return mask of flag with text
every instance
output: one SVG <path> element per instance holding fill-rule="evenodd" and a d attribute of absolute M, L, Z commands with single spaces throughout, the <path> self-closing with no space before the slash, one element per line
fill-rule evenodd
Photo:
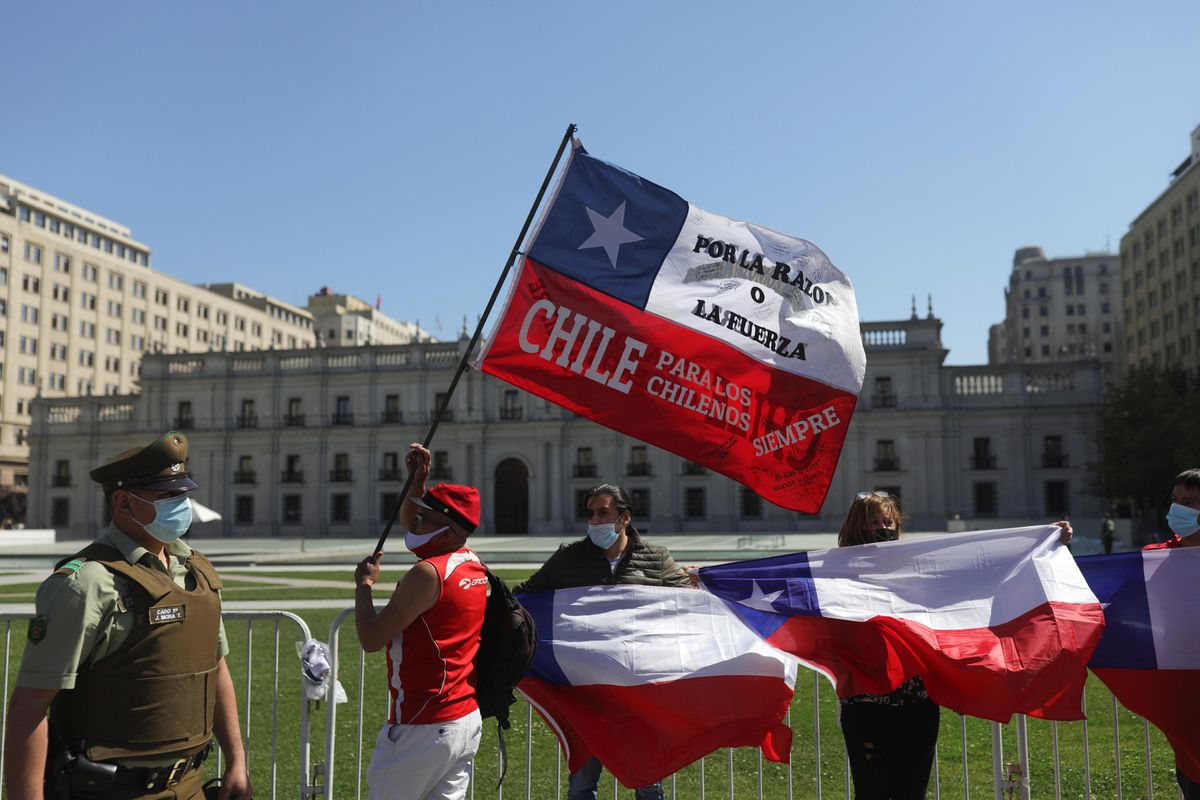
<path fill-rule="evenodd" d="M 501 317 L 480 358 L 480 369 L 608 427 L 664 449 L 737 480 L 777 505 L 809 513 L 820 509 L 832 478 L 862 384 L 865 364 L 854 291 L 847 277 L 811 242 L 699 209 L 669 190 L 591 156 L 576 146 L 535 232 Z"/>

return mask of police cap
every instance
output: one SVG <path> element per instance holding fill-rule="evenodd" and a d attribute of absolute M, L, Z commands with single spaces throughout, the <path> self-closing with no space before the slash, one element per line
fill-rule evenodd
<path fill-rule="evenodd" d="M 170 431 L 147 446 L 126 450 L 90 472 L 91 480 L 101 484 L 107 493 L 119 488 L 131 489 L 135 488 L 159 491 L 188 492 L 199 488 L 187 471 L 188 446 L 186 436 L 176 431 Z"/>

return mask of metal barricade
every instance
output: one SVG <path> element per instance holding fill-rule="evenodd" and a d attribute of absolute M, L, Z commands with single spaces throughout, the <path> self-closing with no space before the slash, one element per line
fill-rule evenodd
<path fill-rule="evenodd" d="M 306 622 L 295 614 L 283 611 L 225 611 L 224 620 L 246 624 L 226 626 L 232 652 L 227 659 L 241 704 L 240 715 L 257 797 L 290 797 L 289 783 L 303 800 L 320 795 L 329 800 L 365 797 L 365 771 L 370 755 L 364 749 L 365 731 L 374 731 L 386 717 L 388 699 L 383 675 L 367 682 L 367 658 L 352 635 L 342 642 L 341 629 L 354 610 L 348 608 L 334 617 L 329 634 L 333 678 L 344 681 L 354 714 L 339 721 L 336 704 L 325 705 L 323 764 L 312 765 L 312 705 L 304 699 L 298 662 L 291 662 L 291 640 L 280 635 L 289 623 L 304 641 L 312 637 Z M 1158 731 L 1118 706 L 1109 694 L 1093 687 L 1093 719 L 1083 722 L 1051 722 L 1020 717 L 1006 725 L 961 717 L 945 711 L 930 789 L 931 797 L 996 798 L 1062 797 L 1147 798 L 1178 800 L 1171 751 Z M 853 797 L 848 761 L 837 724 L 837 704 L 830 686 L 815 674 L 808 692 L 802 672 L 787 720 L 795 735 L 791 764 L 764 763 L 759 751 L 745 748 L 712 754 L 663 781 L 669 798 L 731 797 L 796 798 Z M 539 799 L 565 796 L 566 769 L 550 727 L 537 721 L 533 707 L 521 700 L 513 709 L 513 729 L 509 731 L 509 773 L 499 795 Z M 486 732 L 469 796 L 486 797 L 493 795 L 496 758 L 494 729 Z M 12 624 L 26 620 L 25 614 L 0 614 L 4 649 L 2 684 L 4 721 L 16 666 Z M 601 781 L 602 798 L 632 795 L 610 778 Z M 254 642 L 265 622 L 271 643 L 269 651 Z M 209 762 L 209 772 L 221 773 L 220 757 Z M 5 732 L 0 726 L 0 770 Z M 357 663 L 357 679 L 345 669 Z"/>
<path fill-rule="evenodd" d="M 311 638 L 307 623 L 297 615 L 286 611 L 226 611 L 222 614 L 231 651 L 226 661 L 235 680 L 235 693 L 243 705 L 239 714 L 247 760 L 256 797 L 264 798 L 291 797 L 291 789 L 280 789 L 280 783 L 296 787 L 299 799 L 311 796 L 314 790 L 308 783 L 311 767 L 310 744 L 310 708 L 302 690 L 299 664 L 291 654 L 281 672 L 281 623 L 293 624 L 303 642 Z M 3 671 L 2 675 L 3 711 L 0 728 L 0 772 L 4 766 L 3 748 L 14 669 L 20 664 L 13 651 L 13 623 L 25 623 L 30 615 L 19 613 L 0 613 L 4 634 Z M 269 658 L 269 668 L 254 652 L 255 622 L 269 624 L 273 643 Z M 281 697 L 298 696 L 298 714 L 294 724 L 280 724 Z M 270 736 L 270 762 L 261 765 L 251 745 L 259 735 Z M 222 758 L 218 747 L 216 757 L 207 763 L 208 778 L 222 774 Z M 257 704 L 269 690 L 271 698 L 269 709 L 260 711 Z M 232 621 L 245 622 L 244 637 L 235 627 L 227 624 Z M 290 662 L 296 667 L 289 678 L 286 665 Z M 267 733 L 260 734 L 262 722 L 268 722 Z M 288 750 L 289 739 L 296 745 L 295 752 Z M 288 639 L 285 645 L 290 651 L 292 641 Z M 293 778 L 285 777 L 291 771 Z"/>
<path fill-rule="evenodd" d="M 223 611 L 223 619 L 245 621 L 245 676 L 238 695 L 245 703 L 241 718 L 248 769 L 252 769 L 251 737 L 257 729 L 251 727 L 254 719 L 252 703 L 255 695 L 253 679 L 253 626 L 256 621 L 270 621 L 272 625 L 272 669 L 270 675 L 271 714 L 270 721 L 271 760 L 269 765 L 270 785 L 270 798 L 276 798 L 279 781 L 280 697 L 280 656 L 281 648 L 280 623 L 286 620 L 296 626 L 302 643 L 312 638 L 307 623 L 296 614 L 284 611 Z M 292 652 L 293 677 L 290 682 L 285 678 L 284 685 L 293 687 L 297 695 L 298 712 L 294 778 L 297 782 L 298 797 L 303 799 L 314 795 L 317 791 L 310 785 L 311 757 L 310 703 L 304 696 L 299 658 Z M 233 655 L 234 637 L 227 627 L 226 635 Z M 221 774 L 221 757 L 217 749 L 216 774 Z M 262 788 L 255 782 L 255 796 L 264 797 Z"/>
<path fill-rule="evenodd" d="M 1015 798 L 1081 796 L 1086 798 L 1114 796 L 1120 800 L 1134 774 L 1143 773 L 1145 787 L 1137 797 L 1177 800 L 1171 752 L 1160 734 L 1113 703 L 1112 720 L 1094 718 L 1089 722 L 1056 722 L 1015 717 L 1008 725 L 964 717 L 945 711 L 928 794 L 933 798 Z M 795 733 L 791 764 L 765 764 L 758 749 L 742 748 L 711 754 L 663 781 L 666 797 L 690 800 L 709 797 L 750 798 L 853 798 L 846 750 L 837 721 L 837 703 L 832 689 L 822 676 L 813 674 L 811 689 L 805 688 L 803 670 L 786 721 Z M 366 797 L 365 772 L 371 753 L 364 751 L 364 723 L 372 741 L 388 712 L 382 663 L 370 686 L 363 686 L 368 661 L 353 633 L 343 641 L 342 628 L 354 612 L 350 607 L 335 616 L 328 633 L 334 672 L 346 684 L 351 716 L 338 723 L 338 708 L 326 706 L 324 766 L 326 800 Z M 508 751 L 509 772 L 498 795 L 540 800 L 565 797 L 566 769 L 550 727 L 536 720 L 532 706 L 520 699 L 513 710 Z M 493 797 L 497 754 L 494 734 L 486 723 L 469 797 Z M 601 780 L 601 799 L 633 796 L 608 775 Z M 1139 732 L 1137 753 L 1124 745 L 1131 729 Z M 338 737 L 354 751 L 338 755 Z M 349 679 L 357 665 L 357 687 Z"/>

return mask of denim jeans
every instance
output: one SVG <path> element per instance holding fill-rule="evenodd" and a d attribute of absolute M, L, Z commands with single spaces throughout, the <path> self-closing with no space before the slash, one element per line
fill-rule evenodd
<path fill-rule="evenodd" d="M 603 765 L 596 758 L 592 758 L 577 772 L 569 776 L 567 800 L 596 800 L 598 784 Z M 663 800 L 664 796 L 661 782 L 635 789 L 635 800 Z"/>

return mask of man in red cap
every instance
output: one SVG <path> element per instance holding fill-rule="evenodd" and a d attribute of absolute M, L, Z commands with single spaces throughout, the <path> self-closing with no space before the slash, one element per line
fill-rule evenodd
<path fill-rule="evenodd" d="M 389 718 L 378 735 L 368 774 L 370 800 L 418 800 L 429 797 L 457 800 L 466 796 L 473 758 L 480 742 L 482 723 L 475 697 L 474 659 L 478 649 L 488 590 L 486 572 L 477 555 L 464 544 L 480 522 L 479 494 L 476 488 L 444 483 L 425 491 L 432 457 L 425 447 L 413 443 L 405 463 L 414 477 L 399 518 L 406 532 L 405 546 L 421 560 L 400 579 L 386 606 L 376 613 L 371 590 L 379 576 L 382 551 L 361 562 L 356 569 L 355 619 L 361 645 L 368 653 L 386 646 L 388 658 Z"/>

